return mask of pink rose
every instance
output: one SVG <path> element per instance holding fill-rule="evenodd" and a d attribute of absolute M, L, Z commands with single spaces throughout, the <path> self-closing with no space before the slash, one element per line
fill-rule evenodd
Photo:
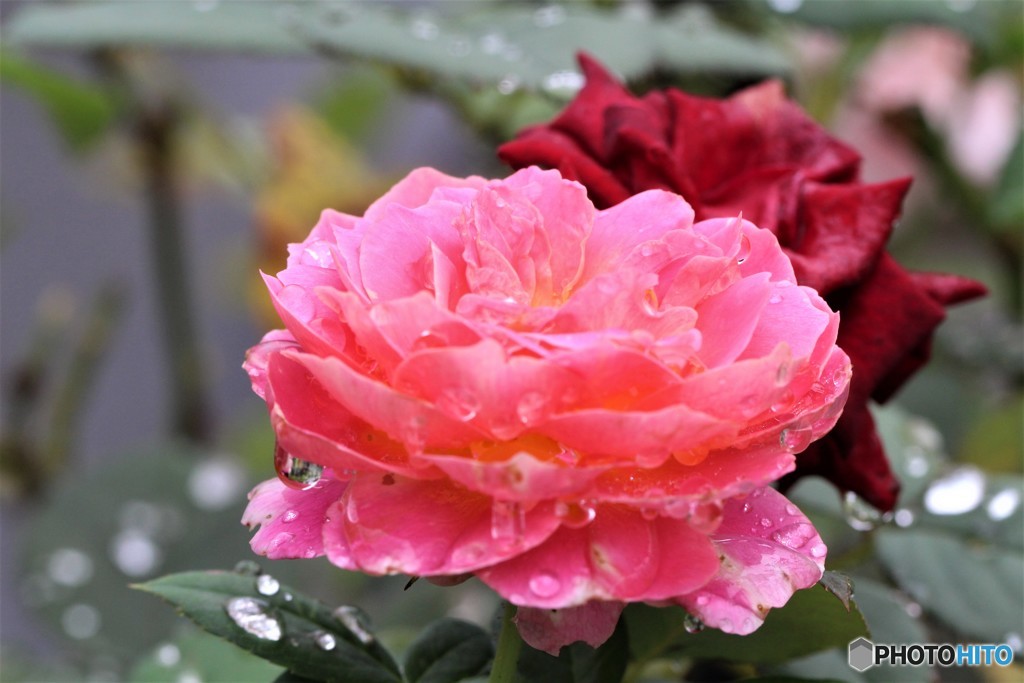
<path fill-rule="evenodd" d="M 839 320 L 814 290 L 796 284 L 793 268 L 772 233 L 736 217 L 694 222 L 690 205 L 664 190 L 640 193 L 607 210 L 596 211 L 581 184 L 529 167 L 505 179 L 453 178 L 431 169 L 415 170 L 359 217 L 326 210 L 306 242 L 291 246 L 287 269 L 265 281 L 286 329 L 269 333 L 245 360 L 255 390 L 267 403 L 277 437 L 279 478 L 254 488 L 243 522 L 259 528 L 251 547 L 268 558 L 326 557 L 339 567 L 378 575 L 402 573 L 447 582 L 474 575 L 518 607 L 520 630 L 528 642 L 551 653 L 578 638 L 597 645 L 609 636 L 624 602 L 680 603 L 709 626 L 745 635 L 759 626 L 768 610 L 820 579 L 826 548 L 808 519 L 768 484 L 794 468 L 794 456 L 835 424 L 849 387 L 850 360 L 835 344 Z"/>

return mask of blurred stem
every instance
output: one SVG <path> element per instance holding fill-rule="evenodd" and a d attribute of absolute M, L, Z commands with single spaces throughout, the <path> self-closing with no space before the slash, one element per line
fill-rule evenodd
<path fill-rule="evenodd" d="M 111 334 L 120 319 L 124 306 L 124 291 L 115 283 L 105 283 L 97 295 L 85 329 L 72 356 L 67 376 L 55 400 L 42 466 L 45 473 L 52 474 L 59 471 L 65 464 L 71 449 L 76 423 L 103 356 L 109 346 Z"/>
<path fill-rule="evenodd" d="M 517 608 L 509 602 L 505 602 L 502 623 L 496 654 L 489 679 L 489 683 L 512 683 L 515 678 L 517 662 L 522 645 L 522 640 L 516 626 L 512 621 Z"/>
<path fill-rule="evenodd" d="M 174 171 L 174 134 L 178 121 L 177 113 L 171 105 L 165 103 L 154 109 L 141 109 L 134 132 L 142 152 L 150 233 L 151 257 L 155 276 L 164 343 L 169 363 L 174 433 L 200 443 L 208 442 L 210 438 L 205 380 L 190 301 L 178 188 Z"/>

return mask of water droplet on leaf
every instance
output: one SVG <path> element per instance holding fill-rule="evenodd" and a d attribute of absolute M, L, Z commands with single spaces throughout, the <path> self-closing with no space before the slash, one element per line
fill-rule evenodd
<path fill-rule="evenodd" d="M 225 606 L 225 610 L 234 623 L 248 633 L 264 640 L 279 641 L 283 634 L 282 626 L 279 620 L 271 614 L 269 606 L 265 601 L 249 597 L 237 597 L 229 600 Z"/>
<path fill-rule="evenodd" d="M 256 590 L 261 594 L 265 596 L 274 596 L 279 590 L 280 586 L 279 581 L 269 574 L 261 574 L 256 579 Z"/>
<path fill-rule="evenodd" d="M 970 512 L 979 506 L 984 498 L 985 475 L 975 467 L 965 466 L 956 469 L 936 480 L 929 486 L 924 495 L 924 505 L 929 512 L 938 515 L 955 515 Z"/>
<path fill-rule="evenodd" d="M 330 651 L 336 648 L 336 639 L 334 635 L 328 632 L 323 631 L 319 631 L 314 634 L 315 643 L 319 649 L 326 651 Z"/>
<path fill-rule="evenodd" d="M 257 562 L 250 560 L 242 560 L 235 565 L 233 569 L 234 572 L 244 575 L 255 576 L 261 574 L 262 570 Z"/>
<path fill-rule="evenodd" d="M 1021 501 L 1021 495 L 1020 491 L 1011 488 L 999 492 L 992 497 L 986 505 L 986 511 L 989 517 L 994 521 L 1001 521 L 1010 517 L 1016 510 L 1019 506 Z"/>
<path fill-rule="evenodd" d="M 843 502 L 844 517 L 850 527 L 859 531 L 869 531 L 875 528 L 882 520 L 882 513 L 853 492 L 845 492 Z"/>
<path fill-rule="evenodd" d="M 343 605 L 333 611 L 332 615 L 359 640 L 362 644 L 369 644 L 373 642 L 375 638 L 370 631 L 368 620 L 365 614 L 358 608 L 353 606 Z"/>

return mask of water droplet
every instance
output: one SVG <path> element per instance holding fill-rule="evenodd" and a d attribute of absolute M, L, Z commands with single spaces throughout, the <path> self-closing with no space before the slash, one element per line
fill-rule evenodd
<path fill-rule="evenodd" d="M 401 428 L 401 433 L 400 437 L 409 453 L 415 455 L 422 454 L 425 446 L 425 438 L 423 432 L 426 425 L 426 418 L 419 416 L 411 416 Z"/>
<path fill-rule="evenodd" d="M 918 446 L 909 446 L 903 451 L 906 457 L 905 464 L 905 470 L 908 475 L 914 478 L 920 478 L 924 476 L 929 472 L 930 466 L 929 462 L 922 448 Z"/>
<path fill-rule="evenodd" d="M 684 617 L 684 628 L 688 633 L 693 634 L 703 631 L 705 627 L 704 623 L 699 618 L 694 615 L 687 613 Z M 708 600 L 705 596 L 705 602 Z M 701 601 L 698 597 L 698 603 Z"/>
<path fill-rule="evenodd" d="M 510 95 L 518 89 L 521 83 L 519 78 L 514 75 L 507 75 L 499 81 L 497 88 L 500 94 L 506 95 Z"/>
<path fill-rule="evenodd" d="M 93 563 L 90 557 L 80 550 L 72 548 L 62 548 L 57 550 L 51 555 L 47 564 L 47 574 L 55 583 L 70 587 L 85 585 L 93 576 Z"/>
<path fill-rule="evenodd" d="M 1015 653 L 1020 654 L 1024 648 L 1024 643 L 1022 640 L 1021 634 L 1014 632 L 1009 632 L 1004 636 L 1004 641 Z"/>
<path fill-rule="evenodd" d="M 689 513 L 688 522 L 691 528 L 700 533 L 711 533 L 717 529 L 721 521 L 723 512 L 722 504 L 717 501 L 707 501 L 709 502 L 698 503 L 692 506 Z"/>
<path fill-rule="evenodd" d="M 561 582 L 556 575 L 547 571 L 543 571 L 530 577 L 529 584 L 530 590 L 539 597 L 544 598 L 548 598 L 554 596 L 561 588 Z"/>
<path fill-rule="evenodd" d="M 282 595 L 282 599 L 286 602 L 290 602 L 293 601 L 294 597 L 290 592 L 284 592 Z"/>
<path fill-rule="evenodd" d="M 922 607 L 919 603 L 912 601 L 907 601 L 903 606 L 906 614 L 912 618 L 916 619 L 922 616 L 923 611 Z"/>
<path fill-rule="evenodd" d="M 965 466 L 956 469 L 936 480 L 929 486 L 924 495 L 924 505 L 929 512 L 938 515 L 955 515 L 970 512 L 980 505 L 984 496 L 985 478 L 983 473 L 975 467 Z"/>
<path fill-rule="evenodd" d="M 472 50 L 472 44 L 468 39 L 462 36 L 455 36 L 448 42 L 447 51 L 450 55 L 457 57 L 464 57 L 469 55 Z"/>
<path fill-rule="evenodd" d="M 426 41 L 435 40 L 438 36 L 440 31 L 437 25 L 432 21 L 425 17 L 418 17 L 413 19 L 410 28 L 411 34 L 418 39 Z"/>
<path fill-rule="evenodd" d="M 194 3 L 194 7 L 198 12 L 205 13 L 215 10 L 219 5 L 219 0 L 196 0 Z"/>
<path fill-rule="evenodd" d="M 328 632 L 322 631 L 314 632 L 314 639 L 317 646 L 320 650 L 330 651 L 336 648 L 336 639 L 334 635 Z"/>
<path fill-rule="evenodd" d="M 776 385 L 781 387 L 789 383 L 791 378 L 792 368 L 791 364 L 787 361 L 784 361 L 777 367 L 775 381 Z"/>
<path fill-rule="evenodd" d="M 533 19 L 535 25 L 540 28 L 548 28 L 563 23 L 566 18 L 566 12 L 563 6 L 557 5 L 550 5 L 538 9 L 534 12 Z"/>
<path fill-rule="evenodd" d="M 769 528 L 772 524 L 770 519 L 766 517 L 762 517 L 760 521 L 761 526 L 765 528 Z"/>
<path fill-rule="evenodd" d="M 914 514 L 911 510 L 904 508 L 895 511 L 893 518 L 895 524 L 900 527 L 908 527 L 912 525 L 914 521 Z"/>
<path fill-rule="evenodd" d="M 1016 489 L 1009 488 L 999 492 L 992 497 L 986 505 L 986 511 L 989 517 L 995 521 L 1001 521 L 1006 519 L 1012 515 L 1019 506 L 1021 501 L 1021 493 Z"/>
<path fill-rule="evenodd" d="M 269 612 L 269 606 L 265 601 L 249 597 L 237 597 L 229 600 L 226 605 L 225 610 L 234 623 L 250 634 L 264 640 L 279 641 L 283 633 L 280 621 Z"/>
<path fill-rule="evenodd" d="M 522 540 L 525 524 L 525 514 L 522 508 L 517 502 L 496 500 L 492 504 L 491 537 L 501 546 L 507 548 L 517 545 Z"/>
<path fill-rule="evenodd" d="M 237 562 L 233 569 L 234 572 L 242 575 L 255 576 L 261 574 L 262 570 L 257 562 L 250 560 L 244 560 Z"/>
<path fill-rule="evenodd" d="M 530 391 L 523 394 L 519 399 L 516 406 L 516 412 L 517 416 L 523 425 L 530 426 L 541 422 L 546 415 L 548 407 L 548 397 L 543 393 L 536 391 Z"/>
<path fill-rule="evenodd" d="M 333 615 L 338 621 L 358 638 L 361 643 L 368 644 L 374 642 L 374 637 L 370 630 L 368 620 L 365 614 L 358 608 L 353 606 L 343 605 L 334 610 Z"/>
<path fill-rule="evenodd" d="M 751 250 L 751 244 L 749 239 L 746 234 L 741 234 L 739 242 L 739 249 L 736 258 L 736 264 L 743 264 L 749 257 Z"/>
<path fill-rule="evenodd" d="M 174 666 L 180 662 L 181 656 L 179 648 L 175 645 L 171 643 L 165 643 L 156 649 L 155 657 L 157 661 L 161 666 L 168 667 Z"/>
<path fill-rule="evenodd" d="M 697 605 L 702 606 L 706 606 L 709 602 L 709 598 L 705 595 L 702 594 L 697 597 L 696 600 Z"/>
<path fill-rule="evenodd" d="M 323 468 L 321 465 L 293 457 L 278 444 L 275 447 L 274 463 L 279 479 L 290 488 L 301 490 L 307 490 L 316 485 L 321 476 Z"/>
<path fill-rule="evenodd" d="M 163 553 L 150 536 L 136 529 L 128 529 L 118 533 L 111 541 L 110 548 L 110 556 L 118 568 L 125 574 L 132 577 L 138 577 L 150 574 L 163 562 Z"/>
<path fill-rule="evenodd" d="M 191 669 L 187 669 L 179 673 L 175 680 L 175 683 L 203 683 L 203 680 L 199 673 Z"/>
<path fill-rule="evenodd" d="M 83 640 L 91 638 L 98 633 L 101 625 L 101 615 L 95 607 L 87 604 L 78 603 L 72 605 L 65 609 L 61 616 L 61 624 L 66 634 L 70 637 L 77 640 Z"/>
<path fill-rule="evenodd" d="M 298 511 L 292 509 L 288 509 L 284 514 L 281 519 L 282 523 L 288 524 L 293 522 L 297 519 L 299 515 Z"/>
<path fill-rule="evenodd" d="M 261 594 L 265 596 L 273 596 L 279 591 L 280 587 L 279 581 L 269 574 L 261 574 L 256 579 L 256 590 Z"/>
<path fill-rule="evenodd" d="M 844 517 L 850 527 L 859 531 L 869 531 L 875 528 L 882 520 L 882 513 L 851 491 L 844 494 L 843 505 Z"/>
<path fill-rule="evenodd" d="M 778 530 L 773 533 L 771 537 L 774 541 L 791 549 L 796 550 L 802 548 L 813 538 L 817 535 L 813 526 L 805 523 L 797 523 Z"/>
<path fill-rule="evenodd" d="M 569 528 L 581 528 L 592 522 L 596 516 L 596 510 L 594 506 L 583 501 L 577 502 L 572 502 L 558 501 L 555 506 L 555 515 L 561 519 L 563 525 Z"/>
<path fill-rule="evenodd" d="M 505 37 L 499 32 L 493 31 L 484 34 L 479 40 L 480 49 L 484 54 L 493 55 L 499 54 L 506 45 Z"/>
<path fill-rule="evenodd" d="M 808 428 L 790 428 L 782 431 L 780 435 L 780 444 L 790 453 L 799 453 L 806 449 L 813 439 L 813 431 Z"/>
<path fill-rule="evenodd" d="M 486 550 L 485 546 L 475 543 L 471 543 L 467 545 L 460 546 L 453 551 L 452 556 L 452 563 L 459 566 L 469 566 L 477 563 L 484 557 Z"/>
<path fill-rule="evenodd" d="M 824 544 L 818 543 L 810 549 L 811 556 L 817 559 L 823 558 L 827 553 L 827 548 Z"/>
<path fill-rule="evenodd" d="M 579 72 L 568 70 L 563 70 L 546 75 L 542 81 L 542 88 L 549 92 L 563 91 L 569 93 L 574 93 L 580 90 L 585 83 L 585 78 Z"/>
<path fill-rule="evenodd" d="M 461 421 L 467 422 L 476 417 L 481 406 L 479 398 L 471 391 L 463 387 L 452 387 L 443 391 L 437 399 L 436 404 L 442 411 Z"/>
<path fill-rule="evenodd" d="M 227 508 L 242 498 L 247 482 L 244 470 L 236 463 L 225 458 L 213 458 L 205 461 L 196 466 L 190 474 L 187 485 L 190 497 L 198 508 L 205 510 L 219 510 Z"/>
<path fill-rule="evenodd" d="M 803 0 L 768 0 L 769 5 L 776 11 L 780 13 L 792 13 L 798 10 L 803 5 Z"/>
<path fill-rule="evenodd" d="M 782 301 L 782 297 L 779 293 L 774 293 L 769 297 L 768 302 L 770 304 L 777 304 Z"/>

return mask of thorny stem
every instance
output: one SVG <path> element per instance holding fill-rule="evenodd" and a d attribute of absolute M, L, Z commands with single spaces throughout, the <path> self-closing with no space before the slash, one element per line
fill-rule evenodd
<path fill-rule="evenodd" d="M 489 683 L 511 683 L 515 680 L 516 666 L 522 645 L 522 640 L 516 626 L 512 621 L 516 611 L 516 607 L 510 603 L 505 602 L 501 630 L 498 641 L 496 654 L 489 679 Z"/>

